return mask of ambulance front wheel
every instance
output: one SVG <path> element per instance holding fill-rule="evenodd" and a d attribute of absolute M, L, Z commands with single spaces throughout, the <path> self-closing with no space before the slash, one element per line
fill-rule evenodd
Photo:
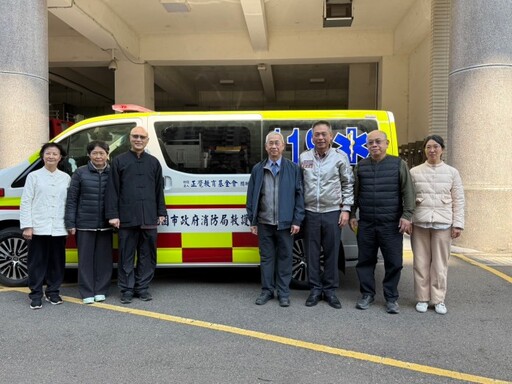
<path fill-rule="evenodd" d="M 0 230 L 0 283 L 6 286 L 14 287 L 25 286 L 27 285 L 28 277 L 28 266 L 27 262 L 28 256 L 28 244 L 22 236 L 22 232 L 19 228 L 13 227 Z"/>

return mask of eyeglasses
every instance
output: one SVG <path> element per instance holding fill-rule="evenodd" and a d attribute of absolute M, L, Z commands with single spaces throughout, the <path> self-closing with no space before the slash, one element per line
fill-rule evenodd
<path fill-rule="evenodd" d="M 129 135 L 132 137 L 130 138 L 143 140 L 147 139 L 147 136 L 143 135 L 133 134 Z"/>
<path fill-rule="evenodd" d="M 376 140 L 371 140 L 367 141 L 367 144 L 368 146 L 372 146 L 374 144 L 379 145 L 383 144 L 386 140 L 382 139 L 374 139 Z"/>

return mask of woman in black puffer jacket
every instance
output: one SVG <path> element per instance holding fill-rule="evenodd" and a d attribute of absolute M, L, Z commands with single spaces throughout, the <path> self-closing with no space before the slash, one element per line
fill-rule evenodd
<path fill-rule="evenodd" d="M 76 234 L 78 253 L 78 281 L 80 293 L 85 304 L 104 301 L 106 297 L 111 281 L 112 269 L 112 230 L 105 217 L 104 196 L 110 169 L 108 162 L 109 145 L 102 141 L 93 141 L 87 145 L 87 152 L 90 160 L 87 165 L 78 168 L 72 177 L 67 196 L 65 216 L 65 225 L 71 235 Z"/>

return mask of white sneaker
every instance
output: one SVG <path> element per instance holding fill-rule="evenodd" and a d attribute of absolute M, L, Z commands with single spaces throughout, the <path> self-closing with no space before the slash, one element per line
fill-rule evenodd
<path fill-rule="evenodd" d="M 425 313 L 427 311 L 428 307 L 428 302 L 418 302 L 416 305 L 416 311 L 420 312 L 421 313 Z"/>
<path fill-rule="evenodd" d="M 435 309 L 436 313 L 443 315 L 447 313 L 447 309 L 444 303 L 440 303 L 435 305 Z"/>
<path fill-rule="evenodd" d="M 83 298 L 83 303 L 86 304 L 90 304 L 94 303 L 94 297 L 86 297 L 88 298 Z"/>

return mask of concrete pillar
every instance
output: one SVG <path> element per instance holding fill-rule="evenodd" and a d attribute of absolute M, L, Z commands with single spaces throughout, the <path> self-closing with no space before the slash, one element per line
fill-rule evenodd
<path fill-rule="evenodd" d="M 377 109 L 377 78 L 376 67 L 374 64 L 362 63 L 352 63 L 349 68 L 348 109 Z"/>
<path fill-rule="evenodd" d="M 152 66 L 148 64 L 137 64 L 124 60 L 118 60 L 118 68 L 115 73 L 115 103 L 136 104 L 154 110 L 155 106 L 154 97 L 154 71 Z"/>
<path fill-rule="evenodd" d="M 379 102 L 378 109 L 387 110 L 393 112 L 395 118 L 399 145 L 407 143 L 408 133 L 408 89 L 409 67 L 408 57 L 404 55 L 398 55 L 394 56 L 383 56 L 379 68 Z"/>
<path fill-rule="evenodd" d="M 48 104 L 48 26 L 46 0 L 1 0 L 0 5 L 0 72 L 0 142 L 2 146 L 0 153 L 0 168 L 11 166 L 26 158 L 48 140 L 49 135 Z"/>
<path fill-rule="evenodd" d="M 512 7 L 511 0 L 451 0 L 451 21 L 448 126 L 448 134 L 451 145 L 448 161 L 460 171 L 464 184 L 466 199 L 466 226 L 458 245 L 491 253 L 512 252 L 512 174 L 511 170 L 512 158 L 512 125 L 511 121 L 512 97 Z"/>
<path fill-rule="evenodd" d="M 431 46 L 430 98 L 429 115 L 429 134 L 436 134 L 441 136 L 445 139 L 446 145 L 445 156 L 449 151 L 449 144 L 447 134 L 448 130 L 447 126 L 448 116 L 448 80 L 449 64 L 450 42 L 450 0 L 433 0 L 431 11 L 431 37 L 432 41 Z"/>

